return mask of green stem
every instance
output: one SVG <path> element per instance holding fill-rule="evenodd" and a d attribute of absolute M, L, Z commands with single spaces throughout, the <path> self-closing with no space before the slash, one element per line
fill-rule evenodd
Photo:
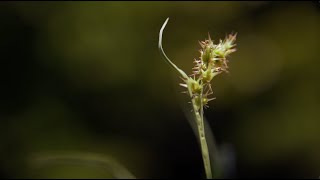
<path fill-rule="evenodd" d="M 200 141 L 202 155 L 205 171 L 207 179 L 212 179 L 212 174 L 210 160 L 208 147 L 206 139 L 204 126 L 203 115 L 203 108 L 202 97 L 202 93 L 201 91 L 200 98 L 200 108 L 198 111 L 195 100 L 196 99 L 192 98 L 192 102 L 193 110 L 197 123 L 198 130 Z M 192 97 L 191 95 L 190 97 Z M 200 114 L 199 112 L 200 110 Z"/>

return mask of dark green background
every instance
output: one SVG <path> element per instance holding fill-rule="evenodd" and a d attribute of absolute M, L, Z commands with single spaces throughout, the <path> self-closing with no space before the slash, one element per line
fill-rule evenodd
<path fill-rule="evenodd" d="M 216 43 L 228 33 L 238 32 L 237 51 L 229 57 L 230 74 L 220 75 L 213 80 L 213 89 L 216 100 L 211 102 L 205 114 L 215 135 L 220 148 L 229 147 L 231 162 L 226 177 L 277 177 L 318 178 L 320 174 L 320 61 L 319 56 L 320 6 L 317 2 L 149 2 L 0 2 L 0 13 L 0 174 L 1 178 L 34 177 L 74 177 L 78 178 L 107 177 L 107 172 L 101 172 L 94 168 L 70 166 L 66 168 L 47 166 L 39 170 L 30 165 L 34 157 L 42 154 L 91 153 L 115 158 L 138 178 L 204 177 L 201 155 L 197 141 L 181 107 L 186 102 L 180 100 L 179 78 L 162 59 L 157 48 L 159 30 L 166 18 L 171 17 L 164 33 L 163 46 L 168 56 L 182 69 L 190 74 L 194 59 L 199 57 L 199 40 L 204 40 L 209 32 Z"/>

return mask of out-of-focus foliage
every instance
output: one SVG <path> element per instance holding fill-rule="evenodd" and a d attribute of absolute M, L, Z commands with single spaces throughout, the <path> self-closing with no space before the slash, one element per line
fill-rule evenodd
<path fill-rule="evenodd" d="M 0 78 L 1 82 L 0 97 L 0 177 L 31 177 L 35 171 L 28 161 L 36 153 L 60 154 L 66 152 L 96 153 L 114 158 L 138 178 L 204 177 L 200 150 L 193 133 L 180 106 L 179 97 L 178 79 L 161 58 L 157 49 L 158 33 L 165 18 L 171 17 L 163 41 L 163 46 L 168 56 L 180 67 L 191 74 L 193 58 L 199 57 L 199 40 L 204 40 L 209 32 L 213 40 L 223 39 L 226 33 L 237 32 L 237 52 L 230 57 L 230 73 L 213 79 L 213 90 L 216 98 L 205 113 L 221 148 L 230 147 L 225 158 L 230 160 L 229 165 L 236 168 L 226 176 L 233 177 L 290 177 L 319 178 L 320 156 L 320 82 L 319 60 L 320 34 L 320 6 L 318 2 L 227 2 L 2 2 L 0 8 Z M 43 172 L 42 177 L 110 177 L 99 170 L 86 169 L 73 166 L 68 172 L 48 167 Z"/>

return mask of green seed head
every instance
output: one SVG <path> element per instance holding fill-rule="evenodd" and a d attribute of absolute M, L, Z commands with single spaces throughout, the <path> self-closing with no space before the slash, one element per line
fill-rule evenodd
<path fill-rule="evenodd" d="M 208 46 L 206 46 L 202 54 L 201 59 L 205 64 L 208 64 L 212 58 L 211 53 L 212 51 L 210 47 Z"/>
<path fill-rule="evenodd" d="M 198 96 L 194 97 L 196 109 L 199 110 L 201 106 L 201 103 L 200 98 L 201 97 Z M 202 97 L 202 105 L 205 106 L 206 106 L 209 101 L 210 100 L 206 97 Z"/>
<path fill-rule="evenodd" d="M 200 94 L 202 89 L 202 86 L 199 82 L 199 80 L 195 80 L 192 78 L 188 78 L 187 83 L 188 88 L 191 90 L 192 94 Z"/>
<path fill-rule="evenodd" d="M 202 69 L 201 77 L 203 82 L 206 83 L 210 83 L 210 82 L 214 76 L 214 74 L 213 74 L 211 66 L 209 66 L 204 72 Z"/>

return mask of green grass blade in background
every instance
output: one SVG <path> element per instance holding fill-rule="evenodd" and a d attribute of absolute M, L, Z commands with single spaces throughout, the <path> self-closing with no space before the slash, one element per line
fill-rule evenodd
<path fill-rule="evenodd" d="M 66 154 L 40 154 L 33 156 L 30 161 L 30 167 L 36 172 L 31 175 L 36 177 L 37 179 L 40 175 L 40 178 L 105 178 L 128 179 L 135 179 L 135 176 L 130 172 L 121 164 L 113 158 L 104 155 L 100 155 L 88 153 L 71 153 Z"/>

